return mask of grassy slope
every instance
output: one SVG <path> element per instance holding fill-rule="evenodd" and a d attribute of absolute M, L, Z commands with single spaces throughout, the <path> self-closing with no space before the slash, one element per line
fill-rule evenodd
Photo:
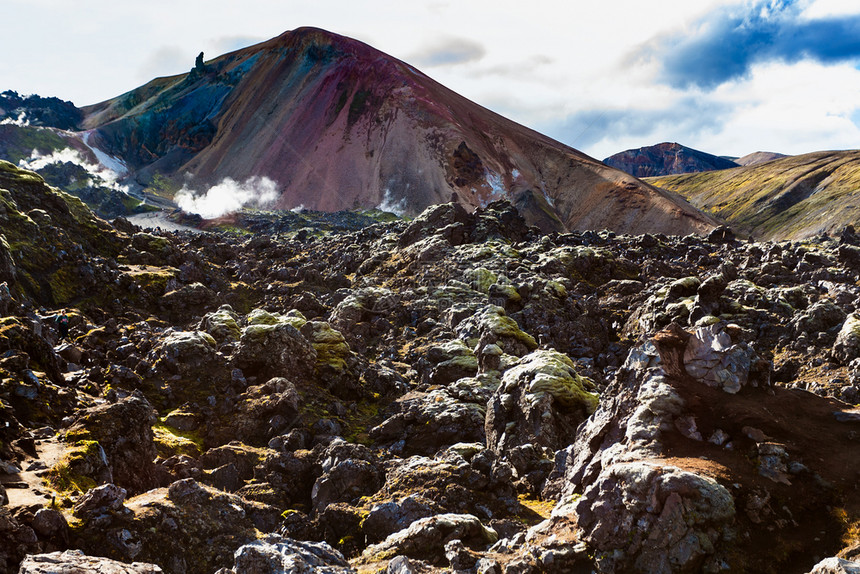
<path fill-rule="evenodd" d="M 849 224 L 857 226 L 860 222 L 860 151 L 830 151 L 793 156 L 761 164 L 719 171 L 647 179 L 650 184 L 681 194 L 697 207 L 728 221 L 744 231 L 765 239 L 801 238 L 824 232 L 834 232 Z"/>

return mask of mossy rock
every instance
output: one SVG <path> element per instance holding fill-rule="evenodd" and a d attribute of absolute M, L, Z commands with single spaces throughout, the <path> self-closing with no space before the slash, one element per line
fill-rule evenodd
<path fill-rule="evenodd" d="M 229 306 L 223 306 L 216 311 L 212 312 L 205 315 L 200 324 L 200 328 L 208 333 L 216 340 L 221 342 L 226 341 L 237 341 L 241 335 L 241 329 L 237 321 L 237 316 Z"/>
<path fill-rule="evenodd" d="M 473 289 L 479 292 L 486 294 L 491 286 L 498 281 L 498 276 L 491 271 L 483 267 L 478 267 L 467 272 L 466 276 L 469 280 Z"/>
<path fill-rule="evenodd" d="M 688 276 L 676 280 L 671 283 L 668 288 L 668 296 L 672 298 L 683 297 L 689 297 L 695 295 L 702 282 L 698 277 L 692 276 Z"/>
<path fill-rule="evenodd" d="M 139 251 L 144 251 L 155 254 L 162 253 L 169 251 L 171 247 L 171 243 L 168 239 L 144 232 L 137 232 L 132 237 L 132 246 Z"/>
<path fill-rule="evenodd" d="M 268 325 L 270 326 L 279 324 L 281 322 L 279 316 L 271 313 L 263 309 L 255 309 L 248 313 L 245 320 L 248 325 Z"/>
<path fill-rule="evenodd" d="M 59 493 L 64 495 L 71 494 L 82 494 L 101 483 L 105 482 L 110 476 L 110 471 L 105 452 L 97 441 L 84 438 L 75 440 L 74 444 L 46 474 L 46 479 L 49 485 Z M 69 435 L 65 439 L 69 441 Z"/>
<path fill-rule="evenodd" d="M 348 369 L 347 361 L 352 355 L 351 350 L 343 335 L 329 324 L 321 321 L 306 321 L 301 328 L 301 332 L 311 343 L 317 354 L 317 368 L 326 368 L 341 372 Z"/>
<path fill-rule="evenodd" d="M 552 395 L 554 399 L 567 408 L 582 407 L 589 414 L 594 412 L 598 403 L 598 395 L 587 390 L 595 388 L 594 382 L 577 374 L 574 362 L 567 356 L 554 350 L 538 350 L 524 357 L 519 365 L 507 371 L 503 376 L 502 383 L 506 392 L 513 392 L 514 387 L 524 384 L 526 393 L 534 397 L 530 400 L 534 403 L 543 392 Z"/>
<path fill-rule="evenodd" d="M 544 287 L 544 291 L 549 293 L 554 296 L 560 299 L 563 299 L 567 297 L 567 290 L 563 284 L 557 281 L 551 280 L 547 281 Z"/>
<path fill-rule="evenodd" d="M 165 459 L 176 455 L 185 455 L 195 458 L 199 457 L 203 450 L 203 441 L 202 437 L 189 431 L 181 431 L 164 423 L 158 423 L 152 427 L 153 431 L 153 440 L 157 452 L 160 457 Z"/>

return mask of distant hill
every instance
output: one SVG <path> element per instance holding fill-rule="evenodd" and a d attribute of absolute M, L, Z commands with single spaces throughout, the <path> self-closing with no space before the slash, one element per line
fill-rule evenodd
<path fill-rule="evenodd" d="M 763 163 L 777 159 L 785 158 L 786 157 L 790 157 L 782 153 L 758 151 L 733 160 L 739 165 L 748 166 Z"/>
<path fill-rule="evenodd" d="M 648 177 L 708 171 L 733 168 L 740 165 L 734 161 L 690 148 L 677 143 L 662 143 L 657 145 L 627 150 L 604 159 L 605 164 L 625 172 L 636 177 Z"/>
<path fill-rule="evenodd" d="M 647 180 L 652 184 L 681 194 L 697 207 L 725 220 L 754 235 L 766 239 L 794 239 L 812 236 L 825 232 L 836 233 L 849 224 L 860 228 L 860 151 L 825 151 L 781 158 L 767 162 L 728 170 L 654 178 Z"/>
<path fill-rule="evenodd" d="M 471 209 L 501 198 L 512 200 L 529 222 L 548 230 L 607 228 L 626 233 L 658 232 L 681 234 L 707 231 L 717 224 L 675 195 L 651 187 L 580 152 L 492 112 L 451 91 L 409 65 L 360 42 L 314 28 L 300 28 L 260 44 L 201 63 L 189 73 L 156 80 L 116 98 L 84 108 L 83 128 L 89 131 L 88 143 L 113 157 L 123 159 L 135 179 L 145 184 L 158 173 L 183 182 L 188 174 L 194 189 L 203 189 L 228 177 L 240 181 L 263 176 L 274 180 L 278 193 L 274 208 L 305 208 L 330 211 L 360 207 L 381 207 L 415 215 L 428 206 L 455 199 Z"/>

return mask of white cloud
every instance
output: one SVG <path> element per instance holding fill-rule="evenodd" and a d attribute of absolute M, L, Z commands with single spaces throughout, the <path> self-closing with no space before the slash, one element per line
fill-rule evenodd
<path fill-rule="evenodd" d="M 219 183 L 203 192 L 197 192 L 185 186 L 176 194 L 175 200 L 179 207 L 185 212 L 197 214 L 206 219 L 211 219 L 223 216 L 237 211 L 246 206 L 265 207 L 274 202 L 278 197 L 278 186 L 276 182 L 266 177 L 251 177 L 243 183 L 239 183 L 230 178 L 225 178 Z"/>
<path fill-rule="evenodd" d="M 831 17 L 836 17 L 857 14 L 859 10 L 856 0 L 816 0 L 808 3 L 810 4 L 803 10 L 802 14 L 805 18 L 812 19 Z"/>
<path fill-rule="evenodd" d="M 514 0 L 427 1 L 393 3 L 388 0 L 297 2 L 211 0 L 203 10 L 197 3 L 153 0 L 145 12 L 130 4 L 92 0 L 85 11 L 60 0 L 11 0 L 17 23 L 0 35 L 0 51 L 21 56 L 0 60 L 0 75 L 7 89 L 71 99 L 80 106 L 114 97 L 155 77 L 191 70 L 196 55 L 203 50 L 207 60 L 256 38 L 270 38 L 300 26 L 315 26 L 362 40 L 393 56 L 404 60 L 445 38 L 464 38 L 485 49 L 482 57 L 460 50 L 458 64 L 421 70 L 468 98 L 599 158 L 622 150 L 671 139 L 713 153 L 739 154 L 747 150 L 770 148 L 791 153 L 796 147 L 809 146 L 805 151 L 844 146 L 856 129 L 850 121 L 850 113 L 831 105 L 834 97 L 843 105 L 858 93 L 853 81 L 857 71 L 845 70 L 848 80 L 834 81 L 799 64 L 786 67 L 777 88 L 768 90 L 765 76 L 772 73 L 755 66 L 746 82 L 730 82 L 705 99 L 701 92 L 667 88 L 656 83 L 656 63 L 645 65 L 635 58 L 637 49 L 660 35 L 692 30 L 693 25 L 717 7 L 747 5 L 749 0 L 606 0 L 590 3 L 550 0 L 530 4 Z M 650 133 L 584 133 L 563 131 L 565 119 L 582 112 L 669 110 L 680 101 L 698 98 L 706 105 L 716 103 L 735 107 L 721 112 L 716 125 L 663 122 Z M 804 19 L 857 14 L 856 0 L 801 0 Z M 791 109 L 797 112 L 796 122 L 784 119 Z"/>

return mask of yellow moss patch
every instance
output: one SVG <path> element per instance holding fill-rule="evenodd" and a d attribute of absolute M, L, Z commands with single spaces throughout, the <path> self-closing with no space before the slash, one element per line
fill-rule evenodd
<path fill-rule="evenodd" d="M 203 438 L 190 431 L 181 431 L 162 422 L 153 425 L 153 437 L 158 455 L 163 458 L 167 458 L 177 455 L 186 455 L 195 458 L 199 456 L 203 451 Z"/>
<path fill-rule="evenodd" d="M 842 542 L 845 548 L 860 541 L 860 519 L 851 517 L 845 509 L 837 507 L 833 509 L 832 513 L 834 517 L 841 524 L 843 529 Z"/>
<path fill-rule="evenodd" d="M 528 524 L 532 524 L 540 522 L 549 518 L 557 503 L 553 500 L 541 500 L 530 498 L 527 495 L 521 494 L 517 496 L 520 506 L 520 517 Z"/>
<path fill-rule="evenodd" d="M 82 494 L 97 485 L 93 479 L 78 473 L 73 470 L 77 463 L 86 459 L 95 459 L 101 456 L 99 442 L 90 440 L 78 440 L 72 448 L 63 457 L 59 462 L 48 471 L 45 477 L 48 484 L 59 493 L 64 494 L 78 493 Z"/>

